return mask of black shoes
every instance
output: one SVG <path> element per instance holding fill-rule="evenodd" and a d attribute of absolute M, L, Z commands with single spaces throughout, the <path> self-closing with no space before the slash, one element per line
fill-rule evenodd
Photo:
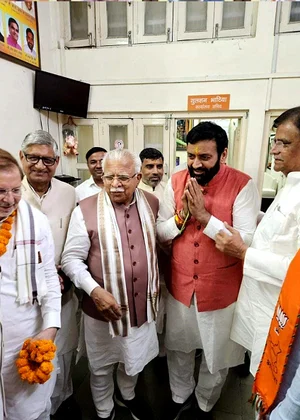
<path fill-rule="evenodd" d="M 65 420 L 63 419 L 81 420 L 82 418 L 81 411 L 79 406 L 72 394 L 71 396 L 64 401 L 60 406 L 53 416 L 55 420 Z"/>
<path fill-rule="evenodd" d="M 113 411 L 112 409 L 110 416 L 106 418 L 100 417 L 98 415 L 97 420 L 113 420 L 115 417 L 115 410 L 113 407 Z"/>
<path fill-rule="evenodd" d="M 147 412 L 147 408 L 138 401 L 137 397 L 136 397 L 131 400 L 124 400 L 121 395 L 120 392 L 117 392 L 114 397 L 116 404 L 120 406 L 120 407 L 124 407 L 128 409 L 130 412 L 134 420 L 150 420 L 149 413 Z"/>
<path fill-rule="evenodd" d="M 177 403 L 172 400 L 172 402 L 169 408 L 167 417 L 168 419 L 169 420 L 178 420 L 183 412 L 189 409 L 192 405 L 193 400 L 194 396 L 192 393 L 191 396 L 183 403 Z"/>
<path fill-rule="evenodd" d="M 206 412 L 201 409 L 196 400 L 195 404 L 195 408 L 194 410 L 195 416 L 195 420 L 213 420 L 213 418 L 212 411 Z"/>

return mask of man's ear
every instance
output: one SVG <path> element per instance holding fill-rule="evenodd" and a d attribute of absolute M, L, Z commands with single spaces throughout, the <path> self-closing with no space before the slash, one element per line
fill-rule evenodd
<path fill-rule="evenodd" d="M 228 148 L 225 148 L 221 155 L 220 159 L 220 163 L 222 164 L 226 163 L 227 156 L 228 152 Z"/>

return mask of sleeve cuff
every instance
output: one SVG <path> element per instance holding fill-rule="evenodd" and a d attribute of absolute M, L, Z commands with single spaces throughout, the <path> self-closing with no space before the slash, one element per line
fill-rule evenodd
<path fill-rule="evenodd" d="M 43 330 L 49 328 L 60 328 L 61 326 L 61 317 L 60 312 L 50 312 L 45 314 L 44 313 L 43 322 Z"/>
<path fill-rule="evenodd" d="M 208 223 L 203 232 L 203 233 L 209 237 L 213 240 L 215 240 L 215 237 L 217 233 L 221 230 L 223 230 L 230 235 L 232 234 L 225 228 L 224 223 L 212 215 L 211 215 L 210 219 Z"/>
<path fill-rule="evenodd" d="M 95 288 L 100 286 L 95 280 L 90 277 L 87 277 L 81 281 L 81 288 L 90 296 L 91 293 Z"/>

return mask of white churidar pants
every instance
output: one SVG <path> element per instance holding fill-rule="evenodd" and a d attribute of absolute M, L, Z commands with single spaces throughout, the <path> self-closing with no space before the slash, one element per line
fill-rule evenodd
<path fill-rule="evenodd" d="M 194 373 L 195 363 L 195 350 L 189 353 L 180 352 L 167 350 L 167 358 L 168 364 L 170 385 L 172 393 L 172 399 L 177 403 L 184 403 L 194 390 L 200 408 L 204 411 L 210 411 L 213 407 L 219 398 L 228 373 L 228 368 L 220 370 L 213 374 L 210 373 L 208 369 L 204 354 L 202 356 L 198 378 L 197 386 L 195 387 Z"/>
<path fill-rule="evenodd" d="M 114 391 L 113 374 L 114 364 L 119 363 L 117 374 L 117 383 L 123 398 L 127 400 L 133 399 L 135 395 L 134 389 L 137 383 L 138 375 L 149 362 L 158 355 L 158 344 L 155 323 L 153 322 L 143 324 L 140 328 L 135 327 L 131 329 L 131 334 L 127 337 L 121 337 L 119 336 L 112 338 L 109 332 L 109 327 L 108 323 L 100 321 L 83 314 L 84 324 L 84 330 L 89 367 L 91 374 L 90 384 L 97 415 L 104 418 L 109 417 L 113 407 L 113 395 Z"/>
<path fill-rule="evenodd" d="M 51 414 L 55 413 L 59 407 L 67 398 L 71 396 L 73 392 L 72 377 L 72 369 L 74 365 L 74 359 L 76 355 L 76 351 L 78 344 L 78 329 L 76 315 L 78 308 L 78 300 L 72 289 L 67 293 L 73 293 L 72 298 L 67 303 L 62 306 L 61 315 L 61 328 L 58 332 L 56 340 L 58 360 L 58 368 L 56 384 L 51 399 Z"/>
<path fill-rule="evenodd" d="M 243 363 L 245 349 L 230 339 L 230 335 L 235 305 L 234 303 L 223 309 L 212 311 L 198 312 L 197 307 L 196 296 L 194 295 L 191 306 L 187 307 L 168 294 L 167 301 L 166 345 L 167 351 L 170 382 L 174 402 L 183 403 L 191 395 L 195 386 L 194 378 L 195 354 L 195 349 L 203 349 L 198 381 L 195 392 L 200 408 L 209 412 L 219 397 L 228 372 L 228 368 Z"/>

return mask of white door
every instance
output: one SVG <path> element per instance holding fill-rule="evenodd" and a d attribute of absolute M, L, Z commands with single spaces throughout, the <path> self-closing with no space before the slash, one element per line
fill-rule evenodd
<path fill-rule="evenodd" d="M 154 148 L 159 150 L 163 154 L 164 158 L 164 174 L 165 178 L 169 178 L 170 154 L 170 120 L 163 118 L 148 118 L 146 119 L 135 119 L 134 122 L 135 127 L 134 132 L 134 138 L 135 150 L 138 154 L 145 148 Z"/>
<path fill-rule="evenodd" d="M 200 114 L 186 117 L 178 118 L 172 120 L 170 138 L 170 154 L 172 158 L 170 162 L 171 171 L 177 166 L 181 165 L 184 167 L 187 161 L 186 142 L 187 133 L 201 121 L 208 121 L 213 122 L 221 126 L 226 132 L 229 140 L 227 163 L 230 166 L 243 171 L 245 153 L 246 135 L 246 112 L 242 115 L 232 116 L 209 115 L 205 116 Z"/>
<path fill-rule="evenodd" d="M 115 149 L 118 144 L 122 144 L 124 149 L 134 150 L 133 133 L 133 123 L 132 119 L 127 119 L 118 118 L 114 119 L 99 119 L 100 129 L 99 136 L 101 145 L 107 150 L 111 150 Z"/>

